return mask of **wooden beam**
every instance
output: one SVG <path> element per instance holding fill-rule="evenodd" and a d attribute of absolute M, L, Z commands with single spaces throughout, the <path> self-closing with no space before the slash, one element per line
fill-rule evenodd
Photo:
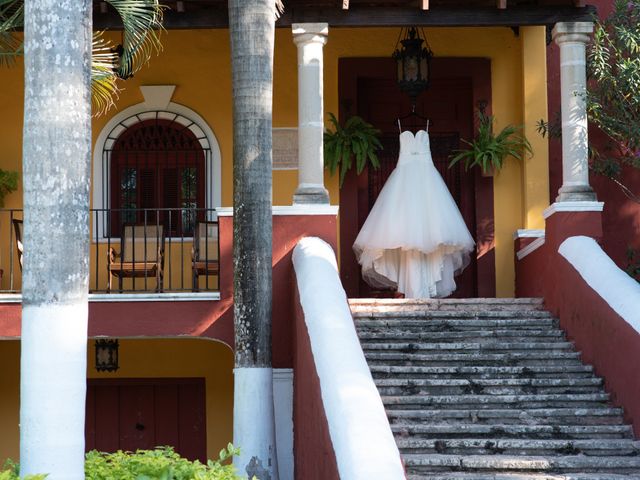
<path fill-rule="evenodd" d="M 424 12 L 419 11 L 415 5 L 411 7 L 365 7 L 350 9 L 345 11 L 336 7 L 330 8 L 288 8 L 276 23 L 278 28 L 288 28 L 294 23 L 308 23 L 327 22 L 332 28 L 349 27 L 395 27 L 412 26 L 435 27 L 475 26 L 491 27 L 496 26 L 521 26 L 552 25 L 558 22 L 592 21 L 596 11 L 595 7 L 588 5 L 583 8 L 539 6 L 514 6 L 505 11 L 494 8 L 433 8 Z M 228 28 L 228 16 L 226 8 L 209 8 L 200 10 L 189 9 L 179 14 L 173 11 L 165 11 L 164 27 L 168 30 L 177 29 Z M 114 11 L 100 15 L 97 11 L 93 20 L 95 30 L 122 30 L 121 20 Z"/>
<path fill-rule="evenodd" d="M 496 0 L 496 7 L 499 9 L 503 10 L 507 8 L 507 0 Z"/>

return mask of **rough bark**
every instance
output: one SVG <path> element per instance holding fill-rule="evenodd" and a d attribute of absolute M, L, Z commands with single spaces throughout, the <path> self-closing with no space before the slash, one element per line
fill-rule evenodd
<path fill-rule="evenodd" d="M 250 478 L 254 475 L 262 480 L 277 480 L 278 474 L 275 438 L 271 358 L 272 272 L 272 115 L 273 59 L 275 28 L 275 0 L 228 0 L 233 81 L 234 171 L 234 245 L 233 249 L 234 277 L 235 367 L 234 407 L 234 442 L 241 450 L 241 455 L 233 459 L 236 467 Z"/>
<path fill-rule="evenodd" d="M 51 480 L 84 478 L 84 408 L 86 384 L 87 306 L 89 267 L 89 193 L 91 145 L 91 113 L 90 80 L 92 29 L 91 1 L 87 0 L 25 0 L 25 82 L 23 156 L 24 209 L 24 263 L 22 285 L 23 299 L 21 381 L 21 474 L 48 473 Z"/>
<path fill-rule="evenodd" d="M 272 242 L 272 222 L 271 213 L 272 191 L 272 115 L 273 59 L 275 20 L 274 0 L 229 0 L 229 7 L 233 84 L 234 228 L 234 302 L 236 367 L 271 367 Z"/>

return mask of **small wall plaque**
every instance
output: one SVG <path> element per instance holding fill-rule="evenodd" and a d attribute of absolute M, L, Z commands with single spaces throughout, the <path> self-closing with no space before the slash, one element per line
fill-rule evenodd
<path fill-rule="evenodd" d="M 297 128 L 273 128 L 273 170 L 293 170 L 298 168 L 298 132 Z"/>

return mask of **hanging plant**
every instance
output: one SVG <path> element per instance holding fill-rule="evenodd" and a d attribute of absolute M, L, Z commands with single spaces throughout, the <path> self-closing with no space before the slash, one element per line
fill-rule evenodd
<path fill-rule="evenodd" d="M 356 173 L 360 174 L 368 163 L 377 170 L 380 165 L 376 152 L 383 148 L 379 140 L 380 131 L 358 116 L 351 116 L 342 127 L 334 115 L 330 113 L 330 121 L 335 129 L 324 133 L 324 164 L 333 176 L 338 169 L 340 173 L 340 187 L 342 187 L 346 173 L 353 167 L 353 159 L 355 158 Z"/>
<path fill-rule="evenodd" d="M 474 167 L 479 167 L 486 176 L 493 171 L 499 171 L 503 166 L 505 159 L 510 156 L 522 161 L 527 154 L 532 155 L 533 151 L 529 142 L 523 134 L 519 133 L 523 126 L 506 125 L 499 134 L 494 135 L 493 130 L 494 117 L 486 114 L 482 111 L 478 111 L 479 123 L 478 133 L 473 141 L 461 140 L 470 147 L 463 150 L 455 150 L 456 154 L 451 157 L 450 168 L 460 161 L 464 161 L 465 170 Z"/>
<path fill-rule="evenodd" d="M 13 192 L 17 190 L 18 186 L 18 172 L 0 169 L 0 208 L 4 208 L 4 200 L 6 195 Z"/>

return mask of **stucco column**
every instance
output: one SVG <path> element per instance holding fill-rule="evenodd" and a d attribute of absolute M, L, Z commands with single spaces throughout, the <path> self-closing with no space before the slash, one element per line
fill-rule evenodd
<path fill-rule="evenodd" d="M 588 134 L 586 104 L 586 45 L 589 41 L 594 25 L 590 22 L 558 22 L 552 32 L 554 41 L 559 45 L 560 51 L 562 128 L 563 183 L 556 201 L 595 201 L 595 193 L 589 184 L 588 167 Z"/>
<path fill-rule="evenodd" d="M 298 160 L 299 183 L 293 199 L 293 204 L 329 204 L 329 193 L 324 186 L 323 135 L 324 130 L 323 93 L 323 47 L 326 43 L 328 34 L 328 23 L 304 23 L 292 25 L 293 38 L 298 50 Z"/>

